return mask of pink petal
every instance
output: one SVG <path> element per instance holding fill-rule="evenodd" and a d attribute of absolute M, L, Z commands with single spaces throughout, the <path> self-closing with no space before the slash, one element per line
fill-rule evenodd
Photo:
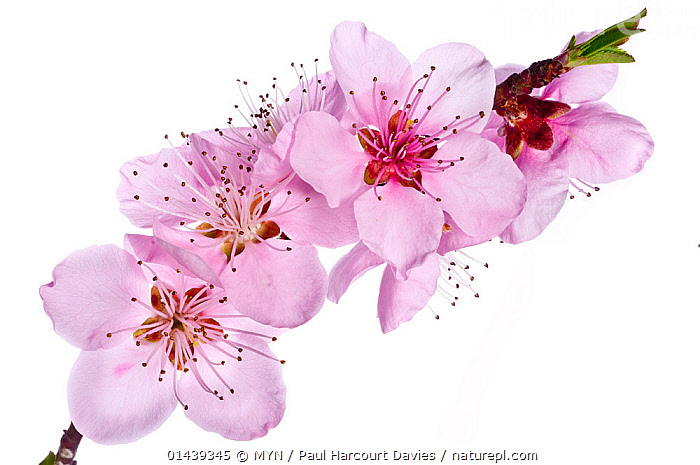
<path fill-rule="evenodd" d="M 319 112 L 309 112 L 300 116 L 297 122 L 295 143 L 290 151 L 290 161 L 293 168 L 303 180 L 307 182 L 326 197 L 329 206 L 334 208 L 354 198 L 366 186 L 363 179 L 365 165 L 369 158 L 362 149 L 357 139 L 343 129 L 335 118 L 328 114 Z"/>
<path fill-rule="evenodd" d="M 308 108 L 321 108 L 321 102 L 323 102 L 322 111 L 329 114 L 340 120 L 347 107 L 345 94 L 336 79 L 332 70 L 328 72 L 313 76 L 309 80 L 308 86 L 302 87 L 302 84 L 289 92 L 288 96 L 289 100 L 287 108 L 292 110 Z M 302 92 L 305 87 L 306 92 Z"/>
<path fill-rule="evenodd" d="M 208 358 L 213 361 L 227 360 L 225 365 L 214 367 L 227 384 L 224 384 L 201 359 L 195 366 L 202 379 L 212 390 L 216 388 L 223 400 L 204 390 L 192 373 L 181 376 L 177 392 L 188 407 L 184 414 L 204 430 L 217 433 L 228 439 L 239 440 L 250 440 L 264 436 L 267 432 L 281 421 L 285 410 L 286 389 L 282 380 L 281 365 L 278 361 L 269 359 L 245 349 L 241 354 L 243 361 L 237 361 L 231 357 L 222 356 L 220 352 L 202 346 L 202 350 L 207 349 Z M 237 337 L 231 339 L 234 344 L 240 342 L 274 358 L 274 356 L 265 343 L 254 337 Z M 234 389 L 234 394 L 230 393 L 227 385 Z M 237 353 L 233 348 L 224 346 L 228 350 Z"/>
<path fill-rule="evenodd" d="M 326 272 L 319 259 L 316 249 L 312 246 L 298 244 L 288 240 L 268 239 L 263 243 L 255 244 L 249 243 L 241 254 L 234 257 L 235 273 L 228 268 L 223 271 L 220 277 L 229 298 L 239 312 L 261 323 L 277 327 L 295 327 L 306 322 L 319 311 L 324 301 L 327 290 L 327 277 Z M 292 251 L 285 251 L 288 246 Z M 282 251 L 274 250 L 272 246 Z"/>
<path fill-rule="evenodd" d="M 284 233 L 296 242 L 333 248 L 356 242 L 359 238 L 352 203 L 347 203 L 335 208 L 330 208 L 325 197 L 317 192 L 307 183 L 296 177 L 286 187 L 291 194 L 287 196 L 286 203 L 281 208 L 286 211 L 300 205 L 296 209 L 288 213 L 270 218 L 275 221 Z M 282 196 L 276 196 L 270 209 L 271 213 L 275 209 L 276 203 L 285 200 Z"/>
<path fill-rule="evenodd" d="M 526 187 L 522 175 L 510 157 L 500 151 L 496 145 L 480 136 L 465 132 L 448 140 L 438 151 L 438 157 L 445 159 L 458 159 L 464 156 L 464 161 L 457 161 L 454 166 L 438 173 L 424 173 L 423 178 L 423 186 L 433 195 L 441 199 L 440 205 L 466 234 L 479 238 L 493 237 L 501 232 L 521 211 L 525 202 Z"/>
<path fill-rule="evenodd" d="M 254 165 L 254 169 L 251 175 L 251 185 L 258 186 L 261 184 L 265 186 L 271 186 L 276 184 L 291 174 L 293 170 L 290 163 L 289 153 L 294 144 L 296 137 L 296 117 L 294 121 L 286 123 L 276 136 L 275 141 L 271 146 L 267 145 L 263 145 L 258 153 L 258 158 Z"/>
<path fill-rule="evenodd" d="M 628 177 L 640 171 L 646 161 L 653 154 L 654 144 L 645 127 L 635 119 L 617 113 L 610 105 L 600 102 L 583 104 L 561 117 L 550 122 L 555 133 L 555 140 L 561 141 L 561 145 L 555 148 L 568 163 L 568 176 L 592 183 L 606 183 Z"/>
<path fill-rule="evenodd" d="M 173 365 L 166 365 L 166 375 L 160 375 L 158 363 L 151 363 L 146 367 L 141 366 L 152 349 L 152 344 L 147 344 L 137 347 L 130 341 L 109 350 L 82 351 L 71 371 L 68 383 L 68 404 L 70 416 L 76 427 L 83 435 L 100 444 L 118 444 L 132 442 L 158 429 L 172 413 L 177 403 L 172 390 Z M 158 381 L 159 376 L 163 378 L 163 382 Z"/>
<path fill-rule="evenodd" d="M 432 104 L 432 109 L 424 113 L 421 130 L 429 134 L 439 131 L 443 126 L 453 121 L 458 114 L 463 118 L 476 117 L 480 111 L 488 113 L 493 105 L 495 82 L 493 67 L 479 50 L 467 44 L 461 43 L 446 43 L 429 49 L 422 53 L 412 65 L 413 79 L 418 80 L 422 75 L 431 73 L 431 65 L 436 67 L 429 81 L 424 87 L 420 102 L 422 108 Z M 486 120 L 482 118 L 474 125 L 465 130 L 478 133 L 486 124 Z M 450 91 L 445 93 L 449 86 Z M 438 102 L 434 103 L 439 98 Z"/>
<path fill-rule="evenodd" d="M 222 286 L 219 275 L 226 267 L 226 256 L 218 245 L 211 245 L 215 240 L 206 237 L 199 233 L 186 231 L 176 230 L 156 221 L 152 228 L 157 244 L 176 261 L 194 275 L 207 282 L 218 286 Z"/>
<path fill-rule="evenodd" d="M 601 65 L 586 65 L 577 67 L 558 78 L 544 88 L 542 92 L 542 97 L 559 101 L 570 104 L 599 100 L 612 89 L 616 81 L 618 73 L 618 64 L 603 64 Z M 576 35 L 576 44 L 582 43 L 601 31 L 593 32 L 582 32 Z"/>
<path fill-rule="evenodd" d="M 328 299 L 337 304 L 339 300 L 353 282 L 369 270 L 385 262 L 384 260 L 369 250 L 362 242 L 358 242 L 352 250 L 342 257 L 334 266 L 329 275 Z"/>
<path fill-rule="evenodd" d="M 575 68 L 546 86 L 542 93 L 542 98 L 551 99 L 569 104 L 581 103 L 599 100 L 612 89 L 616 81 L 618 72 L 618 64 L 602 64 L 596 65 L 582 66 Z"/>
<path fill-rule="evenodd" d="M 336 27 L 331 37 L 330 61 L 339 84 L 347 97 L 348 103 L 360 116 L 363 121 L 377 123 L 375 105 L 381 114 L 386 114 L 394 99 L 402 101 L 411 85 L 411 70 L 409 62 L 393 44 L 380 36 L 367 30 L 364 24 L 357 22 L 343 22 Z M 386 92 L 387 100 L 382 100 L 378 93 L 382 90 Z M 350 91 L 354 92 L 354 96 L 349 94 Z M 376 76 L 378 82 L 373 82 Z"/>
<path fill-rule="evenodd" d="M 439 260 L 437 254 L 431 254 L 421 266 L 411 269 L 408 273 L 408 279 L 404 280 L 396 279 L 389 265 L 385 268 L 381 282 L 378 303 L 378 316 L 383 334 L 392 331 L 402 323 L 410 320 L 419 311 L 424 308 L 437 289 L 437 281 L 440 275 Z"/>
<path fill-rule="evenodd" d="M 443 255 L 448 252 L 479 244 L 488 241 L 492 237 L 479 238 L 471 236 L 462 231 L 448 213 L 445 213 L 443 231 L 437 253 Z M 445 230 L 447 226 L 450 230 Z"/>
<path fill-rule="evenodd" d="M 516 161 L 518 166 L 523 174 L 527 185 L 527 200 L 521 213 L 500 235 L 501 239 L 510 243 L 519 243 L 530 240 L 538 236 L 554 219 L 564 204 L 568 194 L 569 180 L 566 169 L 566 159 L 561 156 L 552 156 L 550 152 L 535 151 L 526 147 Z"/>
<path fill-rule="evenodd" d="M 288 123 L 279 134 L 275 143 L 273 146 L 263 146 L 259 152 L 259 157 L 255 163 L 253 172 L 251 174 L 251 185 L 256 186 L 262 185 L 267 186 L 272 186 L 288 175 L 292 170 L 287 153 L 287 146 L 292 139 L 292 135 L 294 131 L 294 124 Z"/>
<path fill-rule="evenodd" d="M 74 252 L 54 268 L 52 282 L 41 287 L 40 294 L 44 302 L 44 309 L 52 321 L 57 334 L 73 345 L 84 350 L 91 350 L 114 347 L 130 335 L 130 332 L 116 333 L 121 329 L 137 326 L 151 315 L 138 304 L 132 301 L 133 296 L 143 302 L 150 302 L 150 290 L 144 274 L 134 257 L 125 251 L 113 245 L 91 246 Z M 115 334 L 110 338 L 105 336 L 110 332 Z"/>
<path fill-rule="evenodd" d="M 501 130 L 505 123 L 504 118 L 500 116 L 493 110 L 489 115 L 487 124 L 480 135 L 490 141 L 496 144 L 501 151 L 505 154 L 505 129 Z M 503 135 L 498 135 L 500 131 Z"/>
<path fill-rule="evenodd" d="M 422 264 L 429 255 L 435 252 L 439 244 L 444 216 L 438 203 L 433 199 L 410 187 L 403 187 L 392 179 L 386 186 L 378 188 L 379 201 L 373 190 L 368 190 L 355 201 L 354 206 L 360 237 L 369 249 L 396 268 L 399 278 L 405 279 L 408 270 Z"/>
<path fill-rule="evenodd" d="M 149 236 L 133 234 L 126 234 L 124 237 L 124 246 L 125 250 L 135 257 L 145 262 L 163 265 L 172 268 L 178 268 L 178 262 L 162 248 L 157 244 L 156 240 L 153 236 Z"/>
<path fill-rule="evenodd" d="M 121 182 L 117 191 L 117 196 L 120 203 L 120 211 L 137 227 L 151 227 L 156 216 L 160 217 L 163 222 L 169 225 L 173 225 L 186 218 L 191 208 L 189 204 L 191 195 L 189 189 L 180 187 L 183 180 L 192 188 L 201 189 L 197 171 L 202 169 L 191 147 L 184 145 L 177 148 L 162 149 L 159 153 L 134 159 L 124 164 L 120 170 Z M 190 167 L 184 160 L 190 160 L 198 166 Z"/>

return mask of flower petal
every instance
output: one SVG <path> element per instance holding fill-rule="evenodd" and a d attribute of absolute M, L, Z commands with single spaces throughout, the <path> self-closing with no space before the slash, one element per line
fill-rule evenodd
<path fill-rule="evenodd" d="M 156 221 L 153 226 L 153 232 L 157 244 L 180 264 L 195 276 L 207 282 L 218 286 L 222 286 L 219 275 L 226 267 L 226 256 L 218 245 L 210 246 L 207 242 L 216 242 L 199 233 L 177 230 Z"/>
<path fill-rule="evenodd" d="M 439 244 L 444 216 L 438 203 L 433 199 L 410 187 L 402 187 L 399 183 L 392 180 L 386 186 L 378 188 L 379 200 L 373 190 L 368 190 L 355 201 L 354 206 L 360 237 L 367 247 L 397 269 L 397 276 L 405 280 L 408 270 L 423 263 L 430 254 L 436 251 Z"/>
<path fill-rule="evenodd" d="M 177 391 L 188 408 L 184 414 L 204 430 L 217 433 L 228 439 L 239 440 L 250 440 L 264 436 L 267 432 L 281 421 L 285 410 L 286 388 L 282 380 L 281 365 L 278 361 L 269 359 L 250 350 L 245 350 L 241 353 L 242 361 L 237 361 L 231 357 L 224 357 L 225 365 L 215 367 L 220 376 L 226 381 L 226 386 L 201 359 L 193 369 L 197 369 L 203 381 L 212 389 L 216 389 L 224 400 L 204 390 L 192 373 L 185 374 L 181 377 Z M 231 337 L 233 344 L 239 342 L 275 358 L 265 343 L 254 337 Z M 207 350 L 208 356 L 212 361 L 221 359 L 221 353 L 214 350 Z M 224 346 L 224 350 L 235 351 L 233 348 Z M 227 385 L 234 389 L 234 394 L 230 393 Z"/>
<path fill-rule="evenodd" d="M 249 243 L 241 254 L 234 258 L 235 273 L 228 268 L 223 271 L 220 277 L 229 298 L 239 312 L 261 323 L 277 327 L 295 327 L 306 322 L 319 311 L 324 301 L 327 290 L 327 277 L 326 272 L 320 261 L 316 250 L 313 246 L 298 244 L 288 240 L 268 239 L 263 243 L 255 244 Z M 278 251 L 271 247 L 282 249 Z M 288 246 L 291 250 L 285 251 Z"/>
<path fill-rule="evenodd" d="M 443 231 L 437 253 L 443 255 L 448 252 L 479 244 L 487 241 L 491 239 L 491 237 L 479 238 L 468 235 L 462 230 L 459 227 L 449 214 L 445 212 L 445 218 L 443 227 Z"/>
<path fill-rule="evenodd" d="M 276 222 L 283 232 L 294 241 L 326 247 L 333 248 L 355 242 L 359 239 L 352 203 L 347 203 L 335 208 L 330 208 L 325 197 L 317 192 L 308 184 L 296 176 L 286 187 L 290 193 L 282 210 L 289 210 L 300 204 L 296 209 L 280 216 L 274 216 L 274 210 L 277 202 L 286 200 L 276 196 L 270 208 L 271 219 Z"/>
<path fill-rule="evenodd" d="M 173 225 L 188 217 L 192 208 L 188 202 L 192 195 L 190 189 L 200 190 L 204 179 L 199 172 L 203 169 L 199 164 L 199 158 L 195 157 L 192 147 L 185 145 L 180 147 L 164 149 L 157 153 L 134 159 L 124 164 L 120 170 L 121 182 L 117 190 L 117 196 L 120 203 L 120 211 L 137 227 L 151 227 L 156 216 L 160 217 L 165 224 Z M 193 166 L 188 165 L 184 160 L 193 161 Z M 181 186 L 182 182 L 186 182 L 187 188 Z"/>
<path fill-rule="evenodd" d="M 372 122 L 378 125 L 376 107 L 380 114 L 387 114 L 394 99 L 403 101 L 411 84 L 411 69 L 409 61 L 399 51 L 395 45 L 378 35 L 368 31 L 364 24 L 357 22 L 343 22 L 338 25 L 331 36 L 330 61 L 338 82 L 346 95 L 350 107 L 367 123 Z M 387 99 L 382 101 L 379 91 L 385 91 Z M 355 95 L 350 95 L 351 90 Z"/>
<path fill-rule="evenodd" d="M 437 289 L 437 281 L 440 275 L 439 260 L 437 254 L 430 254 L 421 266 L 409 270 L 407 280 L 396 279 L 389 265 L 385 268 L 382 278 L 378 301 L 378 316 L 383 334 L 392 331 L 402 323 L 410 320 L 419 311 L 424 308 Z"/>
<path fill-rule="evenodd" d="M 424 51 L 412 65 L 413 79 L 417 80 L 425 74 L 430 74 L 432 65 L 436 68 L 429 81 L 424 87 L 420 102 L 421 107 L 432 106 L 431 110 L 423 113 L 421 126 L 421 130 L 428 134 L 436 133 L 445 125 L 453 121 L 457 115 L 464 119 L 478 116 L 481 110 L 488 114 L 494 104 L 495 80 L 493 67 L 480 51 L 471 45 L 460 43 L 445 43 Z M 463 129 L 478 133 L 486 124 L 487 120 L 481 117 L 473 126 Z"/>
<path fill-rule="evenodd" d="M 347 110 L 347 105 L 344 92 L 338 83 L 333 71 L 328 72 L 313 76 L 308 82 L 308 86 L 306 86 L 304 81 L 297 87 L 288 93 L 289 102 L 287 102 L 286 108 L 294 112 L 298 110 L 321 108 L 323 112 L 328 113 L 340 120 L 343 114 Z"/>
<path fill-rule="evenodd" d="M 124 237 L 124 246 L 125 250 L 135 257 L 145 262 L 163 265 L 174 269 L 178 267 L 178 262 L 162 248 L 157 243 L 157 239 L 152 236 L 133 234 L 126 234 Z"/>
<path fill-rule="evenodd" d="M 173 367 L 166 365 L 166 375 L 160 375 L 158 363 L 151 363 L 146 367 L 141 366 L 152 349 L 152 344 L 145 344 L 137 348 L 132 341 L 128 341 L 110 350 L 82 351 L 71 371 L 68 383 L 68 404 L 70 416 L 76 427 L 83 435 L 100 444 L 120 444 L 134 441 L 158 429 L 172 413 L 177 403 L 172 390 Z M 163 382 L 159 382 L 158 378 L 163 378 Z"/>
<path fill-rule="evenodd" d="M 616 81 L 618 73 L 618 64 L 601 64 L 599 65 L 586 65 L 577 67 L 566 73 L 546 86 L 541 94 L 542 98 L 555 100 L 567 103 L 581 103 L 600 99 L 612 89 Z M 593 32 L 581 32 L 576 35 L 576 44 L 582 43 L 601 31 Z"/>
<path fill-rule="evenodd" d="M 450 167 L 439 173 L 427 173 L 423 175 L 423 186 L 433 195 L 441 199 L 440 205 L 466 234 L 475 237 L 493 237 L 501 232 L 521 211 L 525 200 L 526 189 L 522 175 L 510 158 L 499 150 L 496 145 L 482 137 L 464 132 L 447 141 L 439 150 L 440 157 L 446 159 L 458 159 L 464 156 L 464 160 L 455 162 L 455 166 Z"/>
<path fill-rule="evenodd" d="M 365 186 L 363 179 L 365 165 L 369 158 L 362 149 L 357 139 L 343 129 L 333 116 L 320 112 L 309 112 L 300 116 L 297 122 L 295 142 L 289 153 L 291 165 L 298 175 L 326 197 L 330 207 L 334 208 L 354 198 Z"/>
<path fill-rule="evenodd" d="M 41 287 L 40 294 L 44 302 L 44 309 L 52 321 L 57 334 L 73 345 L 84 350 L 93 350 L 113 347 L 129 336 L 129 332 L 119 333 L 108 339 L 107 333 L 115 333 L 119 330 L 141 324 L 149 315 L 139 304 L 131 301 L 134 297 L 143 302 L 150 302 L 150 290 L 144 274 L 134 257 L 127 252 L 113 245 L 91 246 L 74 252 L 54 268 L 52 282 Z"/>
<path fill-rule="evenodd" d="M 568 72 L 545 87 L 542 93 L 542 98 L 554 100 L 572 104 L 594 101 L 600 99 L 611 90 L 616 81 L 618 72 L 618 64 L 602 64 L 598 65 L 580 66 Z"/>
<path fill-rule="evenodd" d="M 521 213 L 500 235 L 501 239 L 510 243 L 519 243 L 530 240 L 538 236 L 554 219 L 564 204 L 568 194 L 569 180 L 566 169 L 566 160 L 561 156 L 552 155 L 551 152 L 543 152 L 525 148 L 516 162 L 524 176 L 527 187 L 527 200 Z"/>
<path fill-rule="evenodd" d="M 339 300 L 353 282 L 360 277 L 367 271 L 384 263 L 383 259 L 369 250 L 362 242 L 358 242 L 352 250 L 338 260 L 331 271 L 329 275 L 328 299 L 337 304 Z"/>
<path fill-rule="evenodd" d="M 568 164 L 568 176 L 592 183 L 606 183 L 628 177 L 640 171 L 646 161 L 653 154 L 654 144 L 645 127 L 635 119 L 619 114 L 609 105 L 599 101 L 583 104 L 557 119 L 551 121 L 552 129 L 557 133 L 554 138 L 562 142 L 556 149 L 560 152 L 560 156 L 565 157 Z"/>

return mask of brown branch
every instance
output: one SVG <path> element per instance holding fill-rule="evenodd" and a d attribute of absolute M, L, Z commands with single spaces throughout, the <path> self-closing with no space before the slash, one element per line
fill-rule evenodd
<path fill-rule="evenodd" d="M 75 458 L 77 451 L 77 449 L 83 436 L 76 429 L 72 422 L 67 430 L 65 430 L 61 438 L 59 447 L 56 454 L 55 465 L 77 465 Z"/>

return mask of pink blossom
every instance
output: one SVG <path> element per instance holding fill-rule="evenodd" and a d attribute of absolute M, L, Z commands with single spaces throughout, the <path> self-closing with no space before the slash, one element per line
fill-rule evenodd
<path fill-rule="evenodd" d="M 482 135 L 497 143 L 504 152 L 515 153 L 515 163 L 524 175 L 527 185 L 527 200 L 522 212 L 500 235 L 505 242 L 518 243 L 536 238 L 557 215 L 572 190 L 590 195 L 590 190 L 599 190 L 593 184 L 607 183 L 628 177 L 640 171 L 653 152 L 654 144 L 645 127 L 635 119 L 617 113 L 613 107 L 598 100 L 611 90 L 617 78 L 617 64 L 578 66 L 546 86 L 539 94 L 535 91 L 531 97 L 534 102 L 542 101 L 549 102 L 565 110 L 557 111 L 542 122 L 551 128 L 550 149 L 539 150 L 522 139 L 503 118 L 493 112 Z M 507 65 L 496 69 L 497 82 L 501 82 L 513 73 L 519 72 L 526 67 L 518 65 Z M 594 33 L 577 34 L 577 43 L 591 38 Z M 522 152 L 515 148 L 516 139 L 522 146 Z M 511 133 L 513 140 L 506 141 L 506 133 Z"/>
<path fill-rule="evenodd" d="M 224 287 L 229 298 L 235 301 L 239 311 L 261 323 L 282 327 L 294 327 L 307 321 L 319 311 L 324 301 L 327 283 L 326 273 L 311 242 L 331 243 L 334 239 L 324 240 L 325 236 L 344 235 L 345 222 L 329 213 L 329 209 L 323 206 L 313 207 L 315 191 L 293 175 L 263 183 L 253 168 L 258 153 L 252 144 L 244 145 L 231 130 L 187 135 L 182 146 L 165 149 L 158 153 L 128 162 L 121 168 L 122 180 L 118 192 L 122 212 L 138 227 L 152 227 L 162 246 L 180 263 L 202 279 Z"/>
<path fill-rule="evenodd" d="M 467 235 L 484 240 L 499 234 L 520 211 L 524 202 L 525 187 L 520 173 L 494 145 L 473 133 L 480 131 L 486 122 L 481 117 L 492 105 L 495 84 L 492 67 L 480 52 L 467 44 L 447 43 L 427 50 L 411 65 L 393 44 L 366 29 L 363 24 L 347 22 L 337 26 L 331 38 L 331 62 L 339 84 L 348 97 L 349 111 L 340 122 L 330 115 L 313 111 L 302 114 L 296 121 L 296 141 L 290 152 L 291 165 L 301 178 L 326 197 L 331 208 L 352 203 L 362 246 L 390 265 L 392 276 L 405 281 L 411 272 L 429 264 L 440 243 L 446 213 Z"/>
<path fill-rule="evenodd" d="M 256 323 L 237 312 L 223 289 L 173 267 L 172 257 L 156 247 L 153 237 L 127 236 L 125 245 L 130 252 L 111 245 L 90 247 L 73 253 L 54 268 L 52 282 L 41 287 L 40 292 L 46 312 L 52 320 L 57 333 L 82 351 L 71 372 L 68 384 L 68 404 L 71 418 L 80 432 L 97 443 L 114 444 L 134 441 L 157 429 L 170 415 L 178 403 L 184 406 L 186 416 L 205 430 L 216 432 L 229 439 L 248 440 L 263 436 L 280 422 L 284 412 L 286 389 L 282 381 L 280 361 L 270 352 L 267 342 L 270 329 Z M 134 255 L 148 259 L 151 263 L 137 259 Z"/>

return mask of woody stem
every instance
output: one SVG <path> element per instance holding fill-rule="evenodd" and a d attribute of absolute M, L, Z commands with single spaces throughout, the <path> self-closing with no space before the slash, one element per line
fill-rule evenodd
<path fill-rule="evenodd" d="M 55 465 L 76 465 L 75 456 L 77 452 L 77 449 L 83 436 L 80 432 L 79 433 L 72 422 L 67 430 L 65 430 L 61 438 L 59 447 L 56 456 Z"/>

